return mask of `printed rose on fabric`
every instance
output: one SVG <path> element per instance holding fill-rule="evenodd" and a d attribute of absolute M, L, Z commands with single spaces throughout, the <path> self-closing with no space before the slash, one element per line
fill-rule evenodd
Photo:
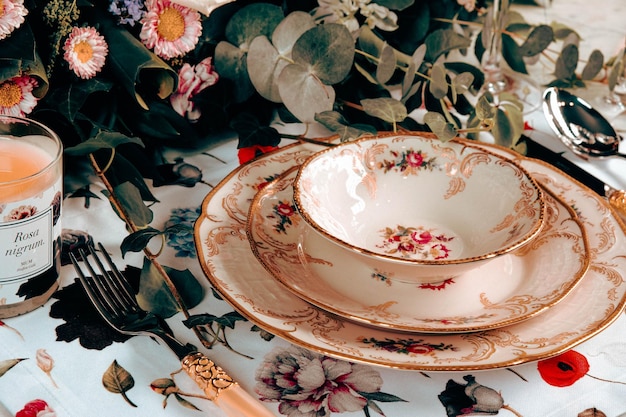
<path fill-rule="evenodd" d="M 559 387 L 566 387 L 571 385 L 587 374 L 590 368 L 589 364 L 585 356 L 573 350 L 570 350 L 560 355 L 537 362 L 537 368 L 544 381 L 551 385 Z"/>
<path fill-rule="evenodd" d="M 467 375 L 463 377 L 467 384 L 461 384 L 451 379 L 447 382 L 445 390 L 437 396 L 445 408 L 448 417 L 454 417 L 479 414 L 488 415 L 497 415 L 501 409 L 507 409 L 519 416 L 512 408 L 505 404 L 501 394 L 495 390 L 477 383 L 473 375 Z"/>
<path fill-rule="evenodd" d="M 40 399 L 36 399 L 27 403 L 22 410 L 18 411 L 15 417 L 55 417 L 57 416 L 55 412 L 45 401 Z"/>
<path fill-rule="evenodd" d="M 284 415 L 295 417 L 327 417 L 332 413 L 351 412 L 363 410 L 374 400 L 383 398 L 387 401 L 404 401 L 397 397 L 379 392 L 383 382 L 380 374 L 369 366 L 351 363 L 324 356 L 296 346 L 285 348 L 277 348 L 266 355 L 264 361 L 256 372 L 256 391 L 262 400 L 279 402 L 279 412 Z"/>

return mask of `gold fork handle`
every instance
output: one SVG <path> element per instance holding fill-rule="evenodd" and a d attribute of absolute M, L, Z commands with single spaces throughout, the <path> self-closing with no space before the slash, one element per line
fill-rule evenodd
<path fill-rule="evenodd" d="M 183 368 L 191 377 L 211 400 L 212 400 L 230 417 L 274 417 L 274 415 L 257 400 L 249 394 L 227 374 L 224 370 L 203 354 L 198 352 L 195 352 L 183 358 L 181 362 Z"/>

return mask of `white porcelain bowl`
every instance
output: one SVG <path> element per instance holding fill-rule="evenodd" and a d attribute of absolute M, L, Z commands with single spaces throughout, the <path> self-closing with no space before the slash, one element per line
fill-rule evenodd
<path fill-rule="evenodd" d="M 415 135 L 401 135 L 378 138 L 368 138 L 344 143 L 314 154 L 301 167 L 294 183 L 294 202 L 302 217 L 309 225 L 355 261 L 368 264 L 374 274 L 393 275 L 396 280 L 421 283 L 438 282 L 455 277 L 492 259 L 516 250 L 533 239 L 540 231 L 545 220 L 543 195 L 538 185 L 521 166 L 511 160 L 472 145 L 470 141 L 460 139 L 444 143 L 439 140 Z"/>

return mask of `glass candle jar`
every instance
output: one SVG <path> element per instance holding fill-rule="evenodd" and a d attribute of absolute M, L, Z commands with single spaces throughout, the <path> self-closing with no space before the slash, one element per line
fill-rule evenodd
<path fill-rule="evenodd" d="M 8 116 L 0 116 L 0 318 L 15 316 L 28 312 L 44 304 L 58 287 L 58 278 L 60 270 L 61 240 L 62 173 L 62 144 L 58 136 L 50 129 L 38 122 L 23 118 Z"/>

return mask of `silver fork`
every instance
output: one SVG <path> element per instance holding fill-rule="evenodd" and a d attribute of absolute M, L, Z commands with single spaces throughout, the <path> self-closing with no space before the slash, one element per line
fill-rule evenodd
<path fill-rule="evenodd" d="M 70 252 L 70 257 L 82 285 L 97 311 L 110 326 L 121 333 L 131 335 L 152 335 L 163 341 L 181 360 L 182 367 L 204 392 L 213 401 L 230 417 L 273 417 L 272 413 L 249 394 L 220 367 L 190 344 L 184 344 L 175 338 L 164 320 L 153 313 L 143 310 L 138 304 L 131 286 L 115 265 L 102 244 L 98 242 L 98 248 L 106 262 L 108 269 L 104 265 L 94 247 L 90 244 L 86 251 L 80 248 L 78 252 L 88 271 L 88 275 L 84 273 L 76 256 Z M 90 256 L 97 267 L 99 274 L 89 260 Z"/>

